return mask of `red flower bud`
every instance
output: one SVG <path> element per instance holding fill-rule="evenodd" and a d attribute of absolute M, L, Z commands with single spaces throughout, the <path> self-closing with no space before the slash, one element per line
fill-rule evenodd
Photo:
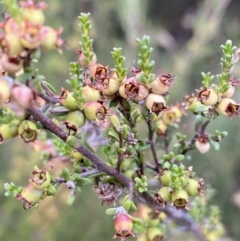
<path fill-rule="evenodd" d="M 114 225 L 116 232 L 116 233 L 113 237 L 113 238 L 120 237 L 120 240 L 122 241 L 126 240 L 127 237 L 134 236 L 134 234 L 132 232 L 133 224 L 132 220 L 129 216 L 129 215 L 123 212 L 119 212 L 121 213 L 117 213 L 115 217 Z"/>
<path fill-rule="evenodd" d="M 89 63 L 85 56 L 81 49 L 80 49 L 78 50 L 77 51 L 77 52 L 79 55 L 78 61 L 81 66 L 83 67 L 87 67 L 96 63 L 97 61 L 97 57 L 95 53 L 93 52 L 92 51 L 93 56 L 90 62 Z"/>
<path fill-rule="evenodd" d="M 9 19 L 8 17 L 3 25 L 3 28 L 6 34 L 14 34 L 16 36 L 20 33 L 21 29 L 21 26 L 11 18 L 9 16 Z"/>
<path fill-rule="evenodd" d="M 63 40 L 59 37 L 62 32 L 62 28 L 57 29 L 59 30 L 54 30 L 52 27 L 48 26 L 43 26 L 40 31 L 41 45 L 41 49 L 46 50 L 59 49 L 63 43 Z"/>
<path fill-rule="evenodd" d="M 18 105 L 24 109 L 26 109 L 30 106 L 31 102 L 33 99 L 33 94 L 32 90 L 28 87 L 24 85 L 16 85 L 18 86 L 14 86 L 11 90 L 11 100 L 12 100 L 18 104 L 16 105 Z"/>
<path fill-rule="evenodd" d="M 8 55 L 4 54 L 0 60 L 0 64 L 2 67 L 2 68 L 5 72 L 12 73 L 12 74 L 16 73 L 21 70 L 23 66 L 22 64 L 22 60 L 18 57 L 9 57 Z"/>

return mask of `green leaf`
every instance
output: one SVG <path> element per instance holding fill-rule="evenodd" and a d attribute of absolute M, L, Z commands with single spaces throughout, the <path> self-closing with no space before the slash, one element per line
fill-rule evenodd
<path fill-rule="evenodd" d="M 117 208 L 110 208 L 108 209 L 104 212 L 108 215 L 115 215 L 117 210 Z"/>
<path fill-rule="evenodd" d="M 54 93 L 57 94 L 57 92 L 53 86 L 49 83 L 46 81 L 42 81 L 41 84 L 43 84 Z"/>
<path fill-rule="evenodd" d="M 112 137 L 117 140 L 119 140 L 119 138 L 118 133 L 114 130 L 113 129 L 108 131 L 108 135 Z"/>
<path fill-rule="evenodd" d="M 67 168 L 63 168 L 62 171 L 61 175 L 60 176 L 66 180 L 72 180 L 71 174 L 69 172 Z"/>
<path fill-rule="evenodd" d="M 184 159 L 184 155 L 179 155 L 175 156 L 176 161 L 182 161 Z"/>
<path fill-rule="evenodd" d="M 219 150 L 220 149 L 220 145 L 219 142 L 211 141 L 211 143 L 213 146 L 215 150 Z"/>
<path fill-rule="evenodd" d="M 75 195 L 69 195 L 68 197 L 67 204 L 70 206 L 74 203 L 75 199 Z"/>
<path fill-rule="evenodd" d="M 76 179 L 76 183 L 79 187 L 83 187 L 83 186 L 91 184 L 91 180 L 86 178 L 79 178 L 81 179 Z"/>
<path fill-rule="evenodd" d="M 142 193 L 148 190 L 147 189 L 146 187 L 139 187 L 138 190 L 141 194 Z"/>

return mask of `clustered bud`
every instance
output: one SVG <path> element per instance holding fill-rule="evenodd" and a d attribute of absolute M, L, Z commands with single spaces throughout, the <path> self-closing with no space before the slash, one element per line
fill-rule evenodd
<path fill-rule="evenodd" d="M 198 194 L 203 195 L 203 189 L 204 183 L 203 179 L 198 180 L 193 179 L 192 167 L 190 167 L 183 169 L 183 166 L 181 167 L 182 173 L 177 172 L 177 173 L 170 169 L 165 169 L 157 176 L 162 186 L 159 191 L 154 193 L 154 198 L 157 204 L 161 206 L 165 206 L 167 202 L 171 202 L 177 209 L 184 208 L 188 209 L 187 205 L 188 203 L 189 196 L 194 196 Z M 178 187 L 174 184 L 178 183 Z"/>
<path fill-rule="evenodd" d="M 38 48 L 45 50 L 57 49 L 59 50 L 64 41 L 59 37 L 63 29 L 55 30 L 49 26 L 44 26 L 44 22 L 45 18 L 43 11 L 47 6 L 45 2 L 35 3 L 31 0 L 25 1 L 27 2 L 21 1 L 19 3 L 22 8 L 21 16 L 18 19 L 18 21 L 14 20 L 11 16 L 7 16 L 4 22 L 0 25 L 3 31 L 3 33 L 0 38 L 0 47 L 2 51 L 2 56 L 0 60 L 0 64 L 2 69 L 7 73 L 14 74 L 21 70 L 23 66 L 23 61 L 25 57 Z"/>

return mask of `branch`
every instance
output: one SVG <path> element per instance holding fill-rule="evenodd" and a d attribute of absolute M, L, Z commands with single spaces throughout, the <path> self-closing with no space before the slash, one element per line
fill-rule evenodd
<path fill-rule="evenodd" d="M 75 144 L 74 148 L 84 156 L 90 160 L 98 170 L 106 173 L 111 176 L 115 177 L 120 183 L 129 188 L 132 181 L 125 176 L 121 173 L 120 173 L 115 169 L 110 167 L 103 162 L 96 154 L 91 151 L 86 147 L 79 141 Z M 51 132 L 58 136 L 58 137 L 64 141 L 66 141 L 68 136 L 68 134 L 58 126 L 52 122 L 53 121 L 46 116 L 37 108 L 33 105 L 32 104 L 28 110 L 33 117 L 37 120 L 47 129 Z"/>

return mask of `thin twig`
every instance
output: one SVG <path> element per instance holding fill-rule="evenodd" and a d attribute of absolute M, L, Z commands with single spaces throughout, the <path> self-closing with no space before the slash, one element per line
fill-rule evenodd
<path fill-rule="evenodd" d="M 53 104 L 59 103 L 59 99 L 60 101 L 59 97 L 51 97 L 47 95 L 41 94 L 38 95 L 47 102 Z"/>
<path fill-rule="evenodd" d="M 195 142 L 199 135 L 200 134 L 205 134 L 207 126 L 208 126 L 211 121 L 212 120 L 210 120 L 206 121 L 200 128 L 197 129 L 199 130 L 196 130 L 195 134 L 191 140 L 189 140 L 189 141 L 186 148 L 182 150 L 181 154 L 183 154 L 183 155 L 187 153 L 190 150 L 195 149 Z"/>
<path fill-rule="evenodd" d="M 117 162 L 116 169 L 118 172 L 120 171 L 120 167 L 123 160 L 123 156 L 122 153 L 118 153 L 118 158 Z M 119 141 L 119 148 L 121 149 L 123 146 L 123 135 L 122 130 L 120 130 L 118 131 Z"/>
<path fill-rule="evenodd" d="M 156 147 L 154 138 L 154 134 L 153 130 L 152 121 L 149 117 L 147 120 L 148 131 L 149 137 L 149 141 L 151 148 L 152 153 L 155 164 L 155 170 L 156 170 L 158 174 L 159 172 L 159 163 L 157 155 Z"/>
<path fill-rule="evenodd" d="M 81 177 L 86 177 L 101 173 L 102 172 L 96 169 L 92 169 L 92 170 L 87 171 L 80 174 Z"/>

